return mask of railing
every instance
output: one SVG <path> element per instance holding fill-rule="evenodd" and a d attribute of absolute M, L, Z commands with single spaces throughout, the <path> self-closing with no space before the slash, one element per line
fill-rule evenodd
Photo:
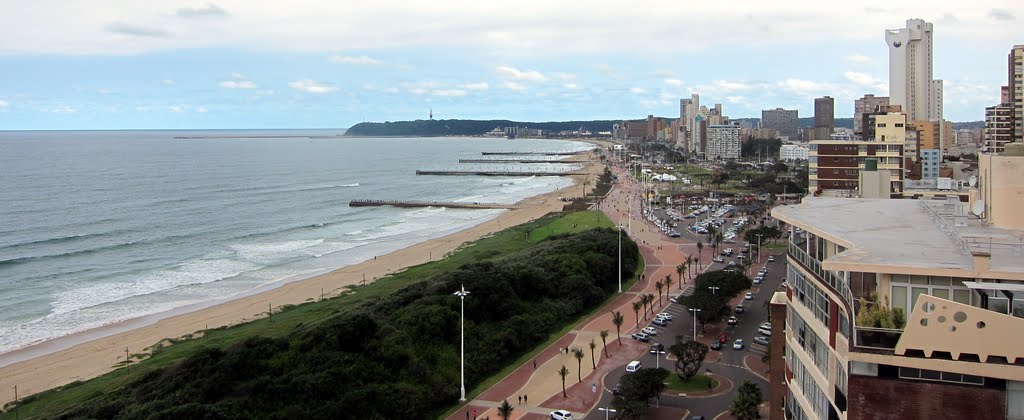
<path fill-rule="evenodd" d="M 855 347 L 876 349 L 890 351 L 894 350 L 904 330 L 863 327 L 854 327 L 855 341 Z"/>
<path fill-rule="evenodd" d="M 791 256 L 798 261 L 809 271 L 813 273 L 844 298 L 849 308 L 854 310 L 854 301 L 852 293 L 844 279 L 830 271 L 822 268 L 820 261 L 812 257 L 799 246 L 789 241 L 788 251 Z"/>

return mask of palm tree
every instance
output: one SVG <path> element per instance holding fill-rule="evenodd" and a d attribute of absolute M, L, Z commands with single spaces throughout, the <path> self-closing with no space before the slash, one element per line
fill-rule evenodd
<path fill-rule="evenodd" d="M 700 262 L 701 258 L 702 250 L 704 247 L 702 242 L 699 241 L 697 242 L 698 256 L 696 260 L 697 265 L 696 270 L 697 268 L 697 272 L 699 275 L 700 267 Z"/>
<path fill-rule="evenodd" d="M 621 327 L 624 322 L 624 318 L 622 314 L 617 311 L 613 311 L 612 316 L 613 323 L 617 329 L 617 340 L 621 346 Z M 607 355 L 607 350 L 606 353 Z"/>
<path fill-rule="evenodd" d="M 589 343 L 589 347 L 591 352 L 592 360 L 592 366 L 596 371 L 596 360 L 594 356 L 594 351 L 596 348 L 596 344 L 594 340 L 592 339 Z"/>
<path fill-rule="evenodd" d="M 505 420 L 509 420 L 513 411 L 513 407 L 508 403 L 507 398 L 498 408 L 498 414 Z"/>
<path fill-rule="evenodd" d="M 647 299 L 649 306 L 649 310 L 653 316 L 654 313 L 653 311 L 654 309 L 654 305 L 653 305 L 655 298 L 656 297 L 652 294 L 647 294 Z"/>
<path fill-rule="evenodd" d="M 690 254 L 686 256 L 685 265 L 688 266 L 686 267 L 692 269 L 686 273 L 692 278 L 693 258 Z M 680 287 L 681 289 L 681 284 Z"/>
<path fill-rule="evenodd" d="M 649 297 L 648 299 L 648 294 L 643 294 L 641 297 L 641 302 L 643 306 L 644 318 L 645 322 L 647 320 L 648 306 L 650 302 Z"/>
<path fill-rule="evenodd" d="M 581 382 L 582 380 L 581 375 L 582 365 L 582 361 L 584 357 L 584 353 L 582 349 L 576 348 L 572 349 L 573 356 L 577 359 L 578 363 L 578 381 Z"/>
<path fill-rule="evenodd" d="M 559 369 L 558 373 L 560 376 L 562 381 L 563 395 L 564 398 L 568 398 L 567 397 L 565 389 L 565 382 L 566 376 L 570 373 L 564 365 Z"/>
<path fill-rule="evenodd" d="M 609 334 L 609 330 L 601 330 L 600 335 L 603 345 L 603 351 L 605 354 L 606 359 L 608 357 L 606 340 Z M 617 326 L 618 329 L 618 323 L 616 326 Z M 614 323 L 614 318 L 613 321 Z"/>
<path fill-rule="evenodd" d="M 641 307 L 641 302 L 639 301 L 636 301 L 632 302 L 632 307 L 634 310 L 636 317 L 636 325 L 638 328 L 639 322 L 639 311 Z M 641 300 L 643 300 L 642 297 Z"/>
<path fill-rule="evenodd" d="M 666 292 L 666 296 L 670 294 L 671 288 L 673 281 L 670 276 L 671 275 L 666 275 L 665 284 Z"/>
<path fill-rule="evenodd" d="M 659 280 L 655 282 L 655 284 L 658 294 L 658 302 L 660 306 L 662 298 L 662 294 L 664 287 L 664 283 L 660 280 Z"/>
<path fill-rule="evenodd" d="M 682 277 L 683 274 L 686 269 L 688 260 L 678 265 L 676 268 L 677 273 L 679 282 L 681 289 Z"/>

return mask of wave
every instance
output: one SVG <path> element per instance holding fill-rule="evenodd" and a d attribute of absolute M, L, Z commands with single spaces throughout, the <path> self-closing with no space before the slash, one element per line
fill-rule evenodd
<path fill-rule="evenodd" d="M 41 260 L 45 260 L 90 254 L 132 246 L 138 243 L 135 241 L 128 241 L 115 244 L 85 249 L 53 254 L 21 257 L 3 260 L 0 260 L 0 267 L 7 266 L 11 266 L 28 262 Z"/>
<path fill-rule="evenodd" d="M 34 245 L 55 244 L 67 242 L 71 242 L 108 235 L 116 232 L 109 232 L 107 233 L 92 233 L 63 236 L 51 238 L 35 240 L 0 247 L 0 251 L 4 250 L 13 249 Z"/>

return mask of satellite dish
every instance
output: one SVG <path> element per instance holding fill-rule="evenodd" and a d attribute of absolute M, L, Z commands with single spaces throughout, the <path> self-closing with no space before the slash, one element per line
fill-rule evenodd
<path fill-rule="evenodd" d="M 981 217 L 982 214 L 984 210 L 984 200 L 978 199 L 971 207 L 971 213 L 975 215 L 976 216 Z"/>
<path fill-rule="evenodd" d="M 972 188 L 977 186 L 978 179 L 977 176 L 973 175 L 969 177 L 969 184 Z"/>

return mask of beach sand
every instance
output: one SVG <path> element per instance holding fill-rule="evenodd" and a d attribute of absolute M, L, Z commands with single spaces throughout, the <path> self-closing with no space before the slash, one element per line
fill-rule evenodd
<path fill-rule="evenodd" d="M 584 175 L 571 176 L 575 185 L 549 193 L 522 200 L 512 209 L 487 222 L 446 236 L 427 241 L 321 275 L 288 283 L 266 291 L 196 310 L 165 317 L 148 317 L 127 321 L 49 341 L 0 355 L 0 389 L 9 389 L 16 385 L 21 398 L 78 380 L 86 380 L 113 370 L 119 363 L 123 365 L 126 346 L 134 355 L 168 338 L 175 338 L 212 328 L 237 324 L 264 317 L 270 304 L 275 307 L 305 303 L 311 298 L 319 298 L 322 289 L 327 296 L 337 295 L 347 286 L 361 283 L 364 274 L 367 281 L 399 271 L 403 268 L 428 262 L 431 256 L 437 261 L 464 244 L 506 228 L 524 223 L 562 209 L 564 203 L 557 198 L 580 196 Z M 604 167 L 592 153 L 588 156 L 594 160 L 584 167 L 590 181 L 586 188 L 591 191 Z M 13 400 L 13 394 L 0 392 L 0 407 Z"/>

